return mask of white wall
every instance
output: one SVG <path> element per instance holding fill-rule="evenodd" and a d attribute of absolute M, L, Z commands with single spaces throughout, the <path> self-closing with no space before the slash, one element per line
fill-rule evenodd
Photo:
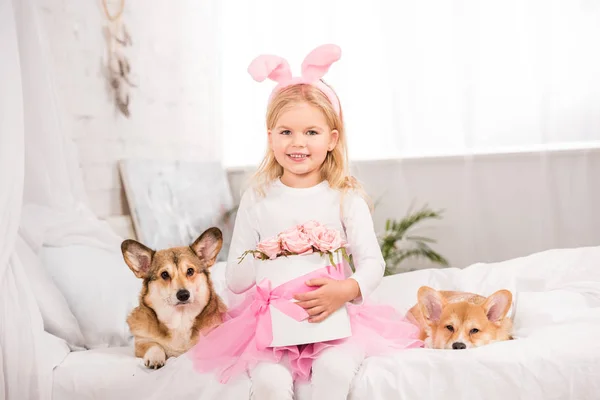
<path fill-rule="evenodd" d="M 376 226 L 383 229 L 386 217 L 403 217 L 412 202 L 417 206 L 428 203 L 431 207 L 445 209 L 444 220 L 425 225 L 424 233 L 438 239 L 437 249 L 456 267 L 463 267 L 476 262 L 493 262 L 527 255 L 536 252 L 554 248 L 600 245 L 600 149 L 584 149 L 546 152 L 531 152 L 483 155 L 466 157 L 426 158 L 387 162 L 358 164 L 357 175 L 364 181 L 370 194 L 382 200 L 374 215 Z"/>
<path fill-rule="evenodd" d="M 53 57 L 52 68 L 57 81 L 59 106 L 63 107 L 64 127 L 75 141 L 80 152 L 81 166 L 93 210 L 101 217 L 120 215 L 128 212 L 117 171 L 117 160 L 124 158 L 173 158 L 211 160 L 220 158 L 220 141 L 214 134 L 218 127 L 218 100 L 214 86 L 218 76 L 218 63 L 214 58 L 216 11 L 210 8 L 216 2 L 189 0 L 170 1 L 152 0 L 126 2 L 124 21 L 132 37 L 133 46 L 126 51 L 132 67 L 132 74 L 139 87 L 131 91 L 131 116 L 129 120 L 117 113 L 111 101 L 101 69 L 106 47 L 102 29 L 106 22 L 100 1 L 42 0 L 40 4 L 41 15 L 47 31 Z"/>

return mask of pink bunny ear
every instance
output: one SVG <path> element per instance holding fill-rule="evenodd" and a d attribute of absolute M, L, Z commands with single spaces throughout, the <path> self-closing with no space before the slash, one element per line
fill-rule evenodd
<path fill-rule="evenodd" d="M 279 83 L 282 83 L 291 79 L 292 77 L 291 71 L 288 62 L 284 59 L 278 56 L 270 55 L 261 55 L 254 59 L 248 67 L 248 71 L 255 81 L 261 82 L 268 78 Z"/>
<path fill-rule="evenodd" d="M 312 82 L 321 79 L 327 72 L 330 66 L 341 58 L 341 49 L 337 45 L 331 44 L 326 44 L 318 47 L 308 54 L 302 64 L 302 77 L 307 81 Z"/>

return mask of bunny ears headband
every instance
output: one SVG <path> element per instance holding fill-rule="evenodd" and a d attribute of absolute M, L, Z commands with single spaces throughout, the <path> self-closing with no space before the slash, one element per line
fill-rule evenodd
<path fill-rule="evenodd" d="M 331 88 L 330 88 L 320 80 L 327 72 L 329 68 L 332 64 L 340 59 L 341 55 L 341 50 L 338 46 L 331 44 L 327 44 L 318 47 L 309 53 L 304 60 L 302 64 L 300 77 L 293 77 L 288 63 L 284 58 L 273 55 L 260 55 L 252 61 L 248 68 L 249 73 L 255 81 L 261 82 L 268 78 L 278 83 L 271 93 L 270 98 L 278 91 L 285 87 L 295 84 L 309 84 L 315 86 L 325 94 L 333 106 L 335 111 L 339 116 L 340 108 L 338 98 Z"/>

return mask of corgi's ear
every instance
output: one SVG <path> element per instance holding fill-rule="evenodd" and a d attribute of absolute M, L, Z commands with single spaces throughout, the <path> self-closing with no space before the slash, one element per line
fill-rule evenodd
<path fill-rule="evenodd" d="M 215 263 L 217 256 L 223 245 L 223 239 L 221 230 L 215 227 L 211 227 L 204 232 L 194 241 L 194 243 L 190 246 L 194 252 L 201 260 L 205 261 L 207 267 L 211 266 Z"/>
<path fill-rule="evenodd" d="M 439 292 L 432 288 L 426 286 L 422 286 L 418 291 L 418 300 L 419 306 L 424 317 L 429 324 L 433 323 L 438 322 L 441 316 L 443 305 L 444 307 L 444 302 Z"/>
<path fill-rule="evenodd" d="M 121 249 L 125 262 L 137 277 L 142 279 L 147 277 L 150 269 L 152 258 L 155 252 L 153 250 L 134 240 L 129 239 L 122 242 Z"/>
<path fill-rule="evenodd" d="M 500 321 L 504 319 L 508 312 L 512 304 L 512 293 L 507 290 L 499 290 L 488 297 L 484 303 L 483 306 L 489 321 L 495 323 Z"/>

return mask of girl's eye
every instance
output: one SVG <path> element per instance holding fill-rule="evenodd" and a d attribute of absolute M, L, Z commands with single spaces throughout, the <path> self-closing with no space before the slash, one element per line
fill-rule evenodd
<path fill-rule="evenodd" d="M 168 272 L 164 271 L 161 273 L 161 277 L 165 280 L 166 280 L 170 277 L 169 276 Z"/>
<path fill-rule="evenodd" d="M 288 135 L 292 133 L 288 130 L 285 130 L 280 133 L 283 135 Z"/>
<path fill-rule="evenodd" d="M 315 130 L 311 130 L 306 133 L 309 135 L 318 135 L 318 132 L 314 131 Z"/>
<path fill-rule="evenodd" d="M 194 273 L 194 269 L 192 268 L 188 268 L 187 273 L 188 276 L 192 276 Z"/>

